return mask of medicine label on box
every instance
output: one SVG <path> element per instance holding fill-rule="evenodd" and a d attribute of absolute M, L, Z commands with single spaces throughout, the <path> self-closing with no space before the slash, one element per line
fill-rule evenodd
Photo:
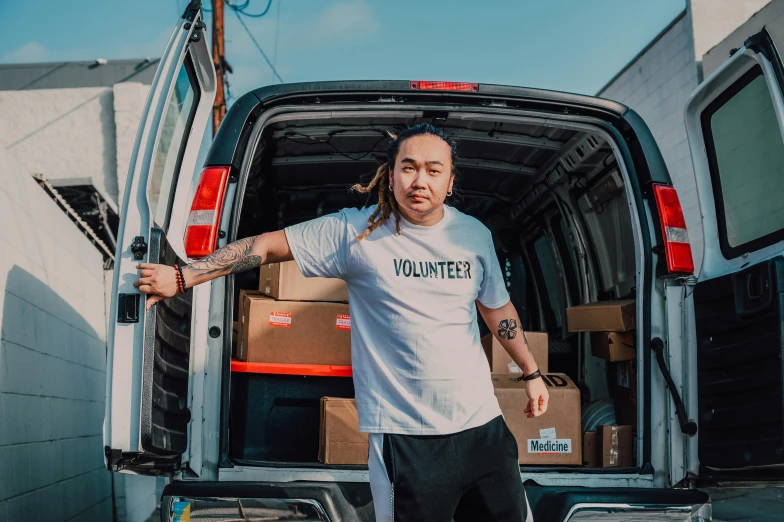
<path fill-rule="evenodd" d="M 528 439 L 528 453 L 543 454 L 572 454 L 572 443 L 571 439 L 547 439 L 541 438 L 539 439 Z"/>
<path fill-rule="evenodd" d="M 336 320 L 336 329 L 343 330 L 351 330 L 351 324 L 350 315 L 346 315 L 338 314 Z"/>
<path fill-rule="evenodd" d="M 292 318 L 292 314 L 285 312 L 279 312 L 271 311 L 269 318 L 269 325 L 274 326 L 287 328 L 291 328 Z"/>

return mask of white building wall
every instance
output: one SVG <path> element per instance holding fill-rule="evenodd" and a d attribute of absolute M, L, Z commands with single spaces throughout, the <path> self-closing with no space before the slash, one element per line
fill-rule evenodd
<path fill-rule="evenodd" d="M 731 50 L 743 46 L 745 41 L 748 37 L 761 31 L 764 27 L 768 29 L 781 55 L 784 48 L 784 0 L 774 0 L 751 16 L 747 21 L 705 53 L 702 58 L 703 70 L 706 78 L 727 59 Z"/>
<path fill-rule="evenodd" d="M 0 422 L 0 522 L 23 520 L 112 520 L 110 475 L 103 468 L 102 428 L 105 391 L 105 348 L 112 273 L 103 271 L 102 257 L 30 176 L 37 172 L 50 180 L 91 178 L 93 185 L 120 204 L 137 128 L 150 86 L 128 81 L 110 88 L 48 89 L 25 91 L 0 91 L 0 238 Z M 117 522 L 144 522 L 157 507 L 164 479 L 117 474 L 114 478 Z"/>
<path fill-rule="evenodd" d="M 48 89 L 23 91 L 0 91 L 0 145 L 8 149 L 27 172 L 44 174 L 50 180 L 82 178 L 92 178 L 92 184 L 116 202 L 118 192 L 117 185 L 114 117 L 112 88 L 94 88 Z"/>
<path fill-rule="evenodd" d="M 118 516 L 118 522 L 145 522 L 149 519 L 150 515 L 160 504 L 160 496 L 164 485 L 163 479 L 119 473 L 115 475 L 115 494 Z"/>
<path fill-rule="evenodd" d="M 116 166 L 118 193 L 118 205 L 121 205 L 136 136 L 136 132 L 143 112 L 150 86 L 134 82 L 126 82 L 113 85 L 114 115 L 116 138 Z"/>
<path fill-rule="evenodd" d="M 13 175 L 24 170 L 6 151 L 0 149 L 0 324 L 0 521 L 49 520 L 109 521 L 112 515 L 110 475 L 103 466 L 102 428 L 104 405 L 105 359 L 105 323 L 102 257 L 29 175 Z"/>
<path fill-rule="evenodd" d="M 693 14 L 694 26 L 695 57 L 700 61 L 706 52 L 723 40 L 739 26 L 771 1 L 769 0 L 690 0 L 690 8 Z"/>

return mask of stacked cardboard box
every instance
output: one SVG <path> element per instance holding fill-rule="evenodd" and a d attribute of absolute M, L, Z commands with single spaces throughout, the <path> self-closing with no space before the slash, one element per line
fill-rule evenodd
<path fill-rule="evenodd" d="M 492 373 L 521 373 L 519 366 L 515 363 L 495 336 L 492 333 L 482 337 L 481 342 L 487 356 L 490 367 Z M 524 332 L 525 338 L 537 363 L 539 370 L 544 374 L 548 373 L 548 334 L 544 332 Z"/>
<path fill-rule="evenodd" d="M 567 314 L 568 328 L 570 332 L 626 332 L 635 328 L 636 307 L 634 299 L 626 299 L 611 301 L 601 301 L 567 308 Z"/>
<path fill-rule="evenodd" d="M 612 425 L 610 426 L 599 426 L 596 431 L 588 431 L 584 432 L 583 449 L 583 465 L 587 467 L 633 467 L 633 431 L 631 426 L 625 425 Z"/>
<path fill-rule="evenodd" d="M 240 296 L 239 331 L 236 358 L 246 362 L 322 365 L 350 365 L 350 318 L 348 306 L 345 302 L 347 298 L 346 284 L 341 280 L 318 278 L 304 278 L 294 262 L 265 265 L 261 269 L 261 286 L 264 292 L 242 290 Z"/>
<path fill-rule="evenodd" d="M 342 465 L 366 465 L 368 460 L 368 434 L 359 432 L 358 415 L 355 400 L 351 399 L 324 397 L 321 401 L 320 441 L 319 448 L 319 461 L 325 464 Z"/>
<path fill-rule="evenodd" d="M 636 430 L 637 420 L 637 393 L 635 373 L 636 365 L 635 332 L 636 302 L 632 299 L 605 301 L 567 308 L 568 327 L 570 332 L 591 332 L 591 340 L 592 354 L 607 361 L 608 385 L 611 397 L 615 401 L 616 421 L 620 424 L 629 425 Z"/>
<path fill-rule="evenodd" d="M 581 435 L 581 409 L 580 392 L 576 385 L 564 374 L 547 374 L 542 377 L 549 391 L 548 410 L 542 416 L 528 419 L 524 411 L 528 398 L 525 391 L 525 382 L 521 380 L 519 374 L 492 374 L 492 379 L 496 395 L 506 422 L 518 443 L 519 464 L 550 465 L 581 465 L 583 457 Z"/>
<path fill-rule="evenodd" d="M 309 278 L 302 275 L 294 260 L 289 262 L 265 264 L 260 267 L 259 291 L 278 300 L 301 301 L 348 302 L 348 291 L 346 282 L 340 279 L 313 277 Z"/>

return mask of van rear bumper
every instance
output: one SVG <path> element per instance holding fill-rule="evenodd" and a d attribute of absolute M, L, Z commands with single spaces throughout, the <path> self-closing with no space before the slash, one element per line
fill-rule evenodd
<path fill-rule="evenodd" d="M 375 519 L 369 485 L 365 483 L 307 482 L 275 483 L 235 482 L 173 482 L 164 489 L 161 506 L 161 521 L 166 522 L 177 520 L 174 513 L 189 508 L 191 520 L 203 519 L 212 521 L 229 520 L 241 520 L 243 516 L 253 518 L 250 510 L 265 511 L 266 520 L 275 520 L 272 513 L 280 513 L 280 520 L 288 520 L 293 513 L 307 514 L 308 518 L 295 518 L 304 521 L 327 520 L 331 522 L 371 522 Z M 711 520 L 711 504 L 707 494 L 699 490 L 563 487 L 541 486 L 527 481 L 526 491 L 535 522 L 594 520 L 600 515 L 605 522 L 636 521 L 651 521 L 706 522 Z"/>

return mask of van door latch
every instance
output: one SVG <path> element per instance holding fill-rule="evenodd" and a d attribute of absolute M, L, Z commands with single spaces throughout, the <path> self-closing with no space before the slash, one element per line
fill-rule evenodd
<path fill-rule="evenodd" d="M 664 356 L 664 342 L 658 337 L 651 340 L 651 348 L 655 353 L 659 368 L 663 376 L 674 403 L 681 430 L 685 435 L 694 436 L 697 432 L 697 425 L 694 421 L 689 421 L 685 406 L 675 385 L 665 361 Z"/>
<path fill-rule="evenodd" d="M 133 240 L 131 245 L 131 249 L 133 256 L 135 260 L 142 260 L 144 255 L 148 250 L 148 246 L 144 239 L 144 237 L 140 236 L 136 236 Z"/>
<path fill-rule="evenodd" d="M 130 294 L 120 293 L 118 296 L 118 303 L 117 310 L 118 312 L 117 323 L 139 323 L 139 311 L 141 300 L 141 294 L 136 293 Z"/>

